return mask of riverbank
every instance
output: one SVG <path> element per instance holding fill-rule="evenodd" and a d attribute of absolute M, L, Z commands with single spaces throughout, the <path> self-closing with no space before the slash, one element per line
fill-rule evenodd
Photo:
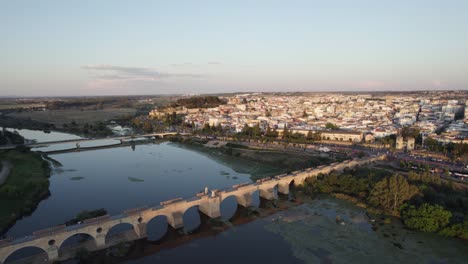
<path fill-rule="evenodd" d="M 0 115 L 0 127 L 7 127 L 15 129 L 27 129 L 32 130 L 43 131 L 47 133 L 53 131 L 65 133 L 69 133 L 75 135 L 83 137 L 104 138 L 113 135 L 113 132 L 108 128 L 104 122 L 89 123 L 84 123 L 84 124 L 73 121 L 70 121 L 70 123 L 58 123 L 58 124 L 47 122 L 43 120 L 36 120 L 26 116 L 21 116 L 15 117 L 8 115 Z"/>
<path fill-rule="evenodd" d="M 448 237 L 455 237 L 468 240 L 468 206 L 467 191 L 455 189 L 448 183 L 442 182 L 439 176 L 427 172 L 419 173 L 411 171 L 406 177 L 386 169 L 378 169 L 374 167 L 360 167 L 340 172 L 333 172 L 326 176 L 307 179 L 305 184 L 299 188 L 305 193 L 313 197 L 319 194 L 329 194 L 339 199 L 349 201 L 362 208 L 366 209 L 369 218 L 376 219 L 380 218 L 390 222 L 392 217 L 399 218 L 408 229 L 437 234 Z"/>
<path fill-rule="evenodd" d="M 398 219 L 392 218 L 388 221 L 380 218 L 373 221 L 368 218 L 366 212 L 350 203 L 325 195 L 320 195 L 313 199 L 308 196 L 298 193 L 298 202 L 293 202 L 280 199 L 276 208 L 266 203 L 254 212 L 242 207 L 229 222 L 210 220 L 203 216 L 202 224 L 195 230 L 187 234 L 170 228 L 164 237 L 156 242 L 150 242 L 143 239 L 131 242 L 126 242 L 105 250 L 85 253 L 79 256 L 87 263 L 122 263 L 132 264 L 201 262 L 215 260 L 224 263 L 280 263 L 409 263 L 462 263 L 466 256 L 466 245 L 456 239 L 442 238 L 421 232 L 416 232 L 406 229 Z M 337 217 L 341 219 L 340 223 L 336 221 Z M 241 242 L 243 249 L 238 249 Z M 244 259 L 247 254 L 248 260 Z"/>
<path fill-rule="evenodd" d="M 252 148 L 243 145 L 231 143 L 223 144 L 219 144 L 215 147 L 211 144 L 207 143 L 210 141 L 194 138 L 183 138 L 178 137 L 170 139 L 172 141 L 204 153 L 214 157 L 219 157 L 238 158 L 243 160 L 254 161 L 275 168 L 275 172 L 273 175 L 277 175 L 311 167 L 316 167 L 322 165 L 327 165 L 337 161 L 333 158 L 320 156 L 305 152 L 291 152 L 275 150 L 264 150 Z M 270 175 L 256 175 L 252 174 L 253 180 L 256 180 Z"/>
<path fill-rule="evenodd" d="M 4 160 L 11 164 L 11 170 L 8 177 L 4 183 L 0 188 L 0 234 L 4 234 L 16 221 L 24 216 L 32 213 L 40 201 L 49 196 L 49 182 L 50 172 L 49 163 L 43 159 L 40 154 L 33 152 L 21 152 L 16 150 L 0 151 L 0 160 Z"/>

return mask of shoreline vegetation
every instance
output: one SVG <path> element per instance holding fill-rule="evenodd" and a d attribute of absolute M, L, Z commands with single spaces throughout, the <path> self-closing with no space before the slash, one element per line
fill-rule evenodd
<path fill-rule="evenodd" d="M 450 183 L 442 182 L 439 177 L 426 172 L 410 172 L 407 177 L 382 169 L 370 167 L 359 167 L 352 169 L 346 169 L 341 173 L 333 172 L 328 175 L 320 175 L 316 178 L 308 178 L 303 186 L 298 189 L 312 198 L 320 194 L 328 194 L 340 199 L 349 201 L 360 207 L 365 208 L 371 221 L 375 218 L 384 218 L 384 222 L 391 222 L 390 216 L 399 218 L 407 229 L 433 233 L 449 237 L 456 237 L 468 241 L 468 190 L 456 190 Z"/>
<path fill-rule="evenodd" d="M 407 229 L 436 233 L 448 237 L 455 237 L 468 240 L 468 190 L 455 188 L 452 182 L 443 181 L 437 174 L 430 173 L 428 169 L 424 171 L 410 171 L 404 176 L 398 174 L 397 170 L 390 170 L 370 166 L 344 170 L 342 173 L 333 172 L 328 175 L 320 175 L 316 178 L 308 178 L 303 186 L 297 189 L 311 197 L 321 194 L 328 194 L 340 199 L 352 202 L 358 206 L 366 209 L 370 215 L 375 215 L 384 219 L 384 222 L 390 222 L 390 216 L 399 218 Z M 307 161 L 308 157 L 298 159 L 300 154 L 283 153 L 271 151 L 262 151 L 233 143 L 223 144 L 215 149 L 211 146 L 204 147 L 208 140 L 203 140 L 192 138 L 186 139 L 175 137 L 170 140 L 202 147 L 204 151 L 217 151 L 222 154 L 274 164 L 283 169 L 282 173 L 313 166 L 321 165 L 326 161 L 322 158 L 318 160 L 314 159 Z M 327 163 L 331 163 L 330 158 Z"/>
<path fill-rule="evenodd" d="M 399 218 L 408 229 L 437 233 L 444 236 L 455 237 L 468 240 L 468 190 L 457 190 L 450 182 L 442 181 L 440 177 L 427 171 L 420 172 L 410 171 L 403 176 L 398 174 L 398 170 L 389 170 L 376 167 L 361 167 L 345 170 L 341 173 L 333 172 L 328 176 L 320 175 L 316 178 L 309 178 L 298 190 L 311 197 L 321 194 L 329 194 L 339 199 L 351 201 L 358 206 L 366 209 L 370 215 L 376 215 L 381 218 L 391 216 Z M 31 151 L 17 149 L 13 150 L 0 152 L 0 160 L 7 160 L 12 164 L 13 168 L 8 179 L 0 189 L 0 235 L 20 218 L 31 213 L 41 200 L 49 195 L 49 181 L 51 165 L 56 166 L 61 164 L 48 157 Z M 234 157 L 259 162 L 275 168 L 278 174 L 285 173 L 300 169 L 332 163 L 337 159 L 302 153 L 291 153 L 278 150 L 268 150 L 252 148 L 247 146 L 230 142 L 215 147 L 206 145 L 209 140 L 192 137 L 187 138 L 177 136 L 168 138 L 172 142 L 189 146 L 213 156 Z M 267 175 L 253 175 L 251 180 L 256 180 Z"/>
<path fill-rule="evenodd" d="M 251 148 L 243 145 L 232 143 L 222 144 L 217 147 L 212 147 L 204 145 L 209 141 L 205 139 L 193 138 L 171 137 L 170 141 L 186 145 L 197 149 L 203 152 L 219 156 L 233 157 L 251 161 L 258 162 L 277 168 L 275 175 L 285 173 L 290 173 L 292 171 L 334 163 L 335 159 L 328 157 L 322 157 L 315 155 L 311 155 L 307 153 L 288 153 L 278 150 L 264 150 Z M 265 175 L 252 175 L 252 180 L 258 180 Z"/>
<path fill-rule="evenodd" d="M 0 151 L 0 160 L 4 160 L 10 162 L 12 166 L 9 176 L 0 188 L 0 234 L 4 234 L 15 222 L 25 216 L 30 215 L 41 201 L 49 196 L 49 180 L 51 169 L 48 161 L 42 158 L 41 154 L 26 150 L 22 151 L 18 150 L 9 150 L 7 151 Z"/>

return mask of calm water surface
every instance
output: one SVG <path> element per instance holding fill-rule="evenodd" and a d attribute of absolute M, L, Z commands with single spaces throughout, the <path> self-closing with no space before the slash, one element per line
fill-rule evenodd
<path fill-rule="evenodd" d="M 427 234 L 405 230 L 399 221 L 395 219 L 391 224 L 377 226 L 377 231 L 372 231 L 372 225 L 369 221 L 363 209 L 347 202 L 328 197 L 322 199 L 310 201 L 301 205 L 245 225 L 237 226 L 214 237 L 197 239 L 173 249 L 168 249 L 146 257 L 126 262 L 127 264 L 174 263 L 185 263 L 189 261 L 196 263 L 208 262 L 219 263 L 367 263 L 428 263 L 467 263 L 468 255 L 468 242 L 459 240 L 441 237 L 434 234 Z M 344 225 L 336 223 L 337 214 L 344 220 Z"/>
<path fill-rule="evenodd" d="M 465 263 L 468 258 L 468 243 L 460 240 L 405 230 L 397 219 L 388 225 L 377 225 L 377 231 L 372 231 L 372 225 L 365 215 L 365 211 L 347 202 L 325 197 L 250 223 L 233 227 L 215 236 L 196 239 L 172 249 L 164 249 L 154 254 L 126 262 L 130 264 L 206 262 L 221 263 Z M 165 142 L 158 144 L 150 144 L 82 152 L 50 156 L 63 164 L 54 168 L 50 181 L 50 197 L 40 203 L 32 215 L 18 221 L 7 234 L 15 237 L 28 235 L 33 231 L 64 223 L 83 210 L 106 208 L 110 214 L 117 214 L 131 208 L 156 205 L 162 201 L 179 197 L 189 197 L 207 187 L 211 189 L 228 187 L 240 183 L 251 181 L 252 176 L 277 174 L 278 169 L 256 163 L 199 151 L 177 144 Z M 200 218 L 196 210 L 189 210 L 188 217 L 184 216 L 184 222 L 195 227 L 199 224 Z M 222 214 L 231 216 L 237 208 L 234 200 L 229 204 L 222 204 Z M 345 225 L 337 224 L 335 218 L 338 214 L 345 221 Z M 43 141 L 57 140 L 57 138 L 42 138 Z M 113 143 L 104 141 L 91 144 L 106 144 Z M 32 130 L 32 137 L 39 140 Z"/>
<path fill-rule="evenodd" d="M 29 140 L 33 140 L 39 143 L 42 142 L 58 141 L 65 140 L 80 139 L 83 138 L 79 136 L 66 133 L 54 131 L 52 131 L 48 133 L 41 131 L 35 130 L 23 129 L 5 128 L 9 131 L 16 131 L 25 138 Z"/>
<path fill-rule="evenodd" d="M 192 197 L 206 187 L 210 189 L 222 189 L 237 184 L 251 181 L 249 171 L 255 172 L 259 168 L 257 163 L 237 160 L 214 159 L 204 154 L 173 143 L 166 142 L 159 144 L 138 145 L 134 148 L 126 147 L 54 155 L 50 156 L 63 165 L 54 169 L 50 181 L 50 197 L 40 203 L 32 215 L 19 221 L 8 231 L 8 235 L 16 237 L 27 235 L 34 231 L 64 223 L 77 215 L 80 211 L 104 208 L 111 214 L 119 214 L 124 210 L 144 206 L 154 206 L 163 201 L 179 197 L 184 198 Z"/>

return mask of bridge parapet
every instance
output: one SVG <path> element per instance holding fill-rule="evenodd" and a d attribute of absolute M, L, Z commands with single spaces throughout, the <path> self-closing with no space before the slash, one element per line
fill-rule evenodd
<path fill-rule="evenodd" d="M 66 227 L 66 225 L 59 225 L 61 226 L 57 226 L 41 230 L 33 232 L 32 235 L 35 237 L 39 237 L 47 235 L 51 235 L 55 233 L 63 231 Z"/>
<path fill-rule="evenodd" d="M 135 215 L 141 213 L 143 211 L 144 211 L 148 210 L 148 207 L 144 206 L 146 207 L 140 207 L 127 210 L 124 211 L 123 214 L 129 216 Z"/>
<path fill-rule="evenodd" d="M 303 171 L 296 171 L 291 174 L 283 174 L 268 178 L 252 183 L 243 183 L 232 186 L 232 188 L 221 190 L 211 190 L 215 195 L 213 196 L 199 193 L 192 197 L 187 199 L 178 198 L 165 201 L 154 207 L 142 207 L 126 210 L 122 214 L 111 216 L 107 215 L 87 220 L 81 224 L 64 227 L 63 225 L 34 232 L 32 236 L 12 240 L 8 239 L 0 240 L 0 263 L 3 263 L 8 256 L 16 250 L 24 247 L 33 246 L 43 249 L 48 253 L 50 262 L 59 258 L 58 249 L 63 241 L 76 234 L 88 234 L 96 239 L 97 248 L 103 248 L 108 246 L 105 241 L 106 234 L 114 226 L 123 223 L 129 223 L 133 225 L 138 238 L 146 237 L 146 224 L 152 219 L 160 215 L 166 216 L 169 224 L 175 229 L 183 227 L 183 215 L 185 211 L 196 205 L 200 211 L 210 217 L 215 218 L 220 216 L 220 205 L 223 199 L 229 196 L 235 196 L 238 204 L 247 207 L 252 204 L 252 196 L 254 192 L 258 190 L 262 198 L 269 199 L 276 199 L 274 186 L 278 185 L 278 192 L 288 194 L 290 185 L 293 180 L 295 185 L 301 184 L 308 177 L 316 176 L 321 173 L 327 174 L 334 169 L 342 169 L 366 164 L 385 159 L 385 155 L 362 158 L 361 159 L 349 160 L 339 164 L 335 163 L 328 166 L 319 166 L 315 168 L 310 168 Z M 50 246 L 51 241 L 56 241 L 56 245 Z"/>
<path fill-rule="evenodd" d="M 83 224 L 87 225 L 88 224 L 93 224 L 99 222 L 107 221 L 111 219 L 111 216 L 107 214 L 105 215 L 89 219 L 84 220 L 83 223 Z"/>
<path fill-rule="evenodd" d="M 166 207 L 170 205 L 176 203 L 181 202 L 184 200 L 181 198 L 176 198 L 174 199 L 169 200 L 161 202 L 160 201 L 160 205 L 163 205 L 161 206 Z"/>

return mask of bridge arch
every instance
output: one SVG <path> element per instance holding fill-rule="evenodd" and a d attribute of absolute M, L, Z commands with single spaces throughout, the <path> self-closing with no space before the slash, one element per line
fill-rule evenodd
<path fill-rule="evenodd" d="M 201 224 L 201 219 L 200 215 L 199 206 L 198 205 L 194 205 L 188 208 L 183 212 L 182 219 L 184 227 L 184 232 L 189 233 L 197 229 Z"/>
<path fill-rule="evenodd" d="M 250 207 L 252 207 L 259 208 L 260 206 L 260 190 L 256 189 L 258 190 L 253 191 L 255 192 L 250 193 L 251 197 L 251 203 Z"/>
<path fill-rule="evenodd" d="M 34 258 L 34 260 L 38 259 L 39 260 L 43 260 L 46 264 L 49 260 L 49 256 L 48 258 L 47 250 L 41 247 L 37 246 L 25 246 L 27 247 L 20 248 L 15 250 L 3 258 L 4 259 L 0 258 L 0 263 L 6 264 L 9 263 L 13 263 L 18 261 L 22 261 L 27 262 L 28 258 Z"/>
<path fill-rule="evenodd" d="M 125 222 L 123 222 L 114 225 L 108 229 L 105 235 L 105 244 L 108 245 L 112 242 L 119 242 L 122 240 L 127 240 L 138 237 L 138 234 L 136 228 L 133 224 Z"/>
<path fill-rule="evenodd" d="M 293 200 L 291 201 L 295 200 L 296 185 L 297 183 L 296 184 L 296 179 L 292 179 L 289 183 L 289 187 L 288 200 Z"/>
<path fill-rule="evenodd" d="M 161 240 L 167 233 L 169 226 L 168 216 L 164 214 L 158 214 L 146 221 L 146 228 L 147 240 L 153 242 Z"/>
<path fill-rule="evenodd" d="M 220 206 L 221 219 L 226 221 L 230 220 L 234 216 L 237 211 L 238 205 L 239 203 L 236 196 L 234 195 L 230 195 L 226 197 L 221 201 Z"/>
<path fill-rule="evenodd" d="M 59 257 L 63 257 L 67 254 L 69 250 L 75 252 L 80 249 L 85 249 L 89 251 L 93 251 L 97 249 L 97 244 L 96 237 L 90 233 L 82 232 L 81 233 L 77 233 L 69 236 L 63 240 L 62 241 L 62 242 L 56 244 L 58 248 L 58 253 Z"/>

